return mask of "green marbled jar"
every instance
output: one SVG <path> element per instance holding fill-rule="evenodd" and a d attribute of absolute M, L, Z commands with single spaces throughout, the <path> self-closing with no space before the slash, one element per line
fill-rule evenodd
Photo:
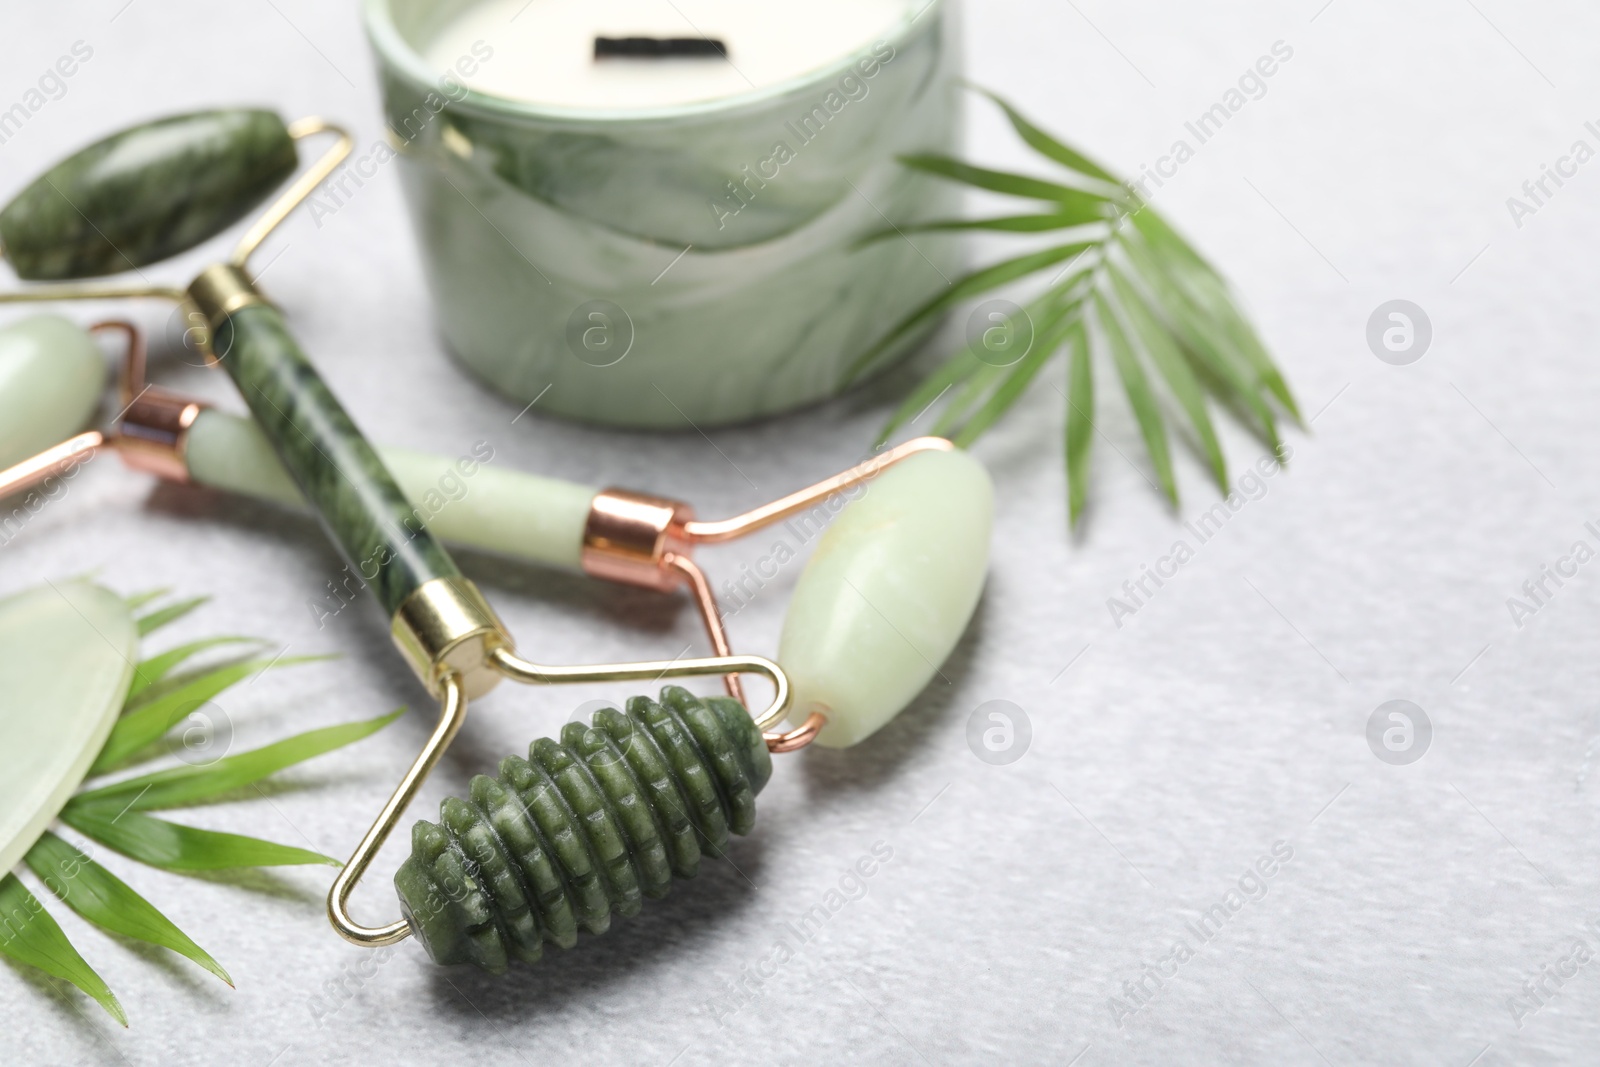
<path fill-rule="evenodd" d="M 387 118 L 444 340 L 465 367 L 519 404 L 539 399 L 539 410 L 607 425 L 660 428 L 708 427 L 772 415 L 835 395 L 855 357 L 957 274 L 959 245 L 946 234 L 884 240 L 858 248 L 859 239 L 891 225 L 949 215 L 956 207 L 954 187 L 901 168 L 894 157 L 911 152 L 951 152 L 956 138 L 959 46 L 953 0 L 913 8 L 877 42 L 800 77 L 708 102 L 643 109 L 595 110 L 544 106 L 476 91 L 424 60 L 430 42 L 471 0 L 365 0 L 365 26 L 378 58 Z M 802 131 L 794 124 L 827 101 L 848 76 L 856 98 Z M 921 337 L 908 337 L 878 363 L 884 368 L 914 347 Z M 788 145 L 793 158 L 778 162 L 778 142 Z"/>

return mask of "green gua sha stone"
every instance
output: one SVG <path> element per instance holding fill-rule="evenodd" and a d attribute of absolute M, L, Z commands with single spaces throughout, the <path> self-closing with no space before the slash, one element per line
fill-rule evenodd
<path fill-rule="evenodd" d="M 558 742 L 543 738 L 531 744 L 528 758 L 506 757 L 497 777 L 475 776 L 466 799 L 449 798 L 441 806 L 440 824 L 418 821 L 412 833 L 412 853 L 394 876 L 403 911 L 429 956 L 439 964 L 471 963 L 497 974 L 513 959 L 537 962 L 546 942 L 570 949 L 580 928 L 597 935 L 608 930 L 612 915 L 633 916 L 643 900 L 667 894 L 673 877 L 694 877 L 702 854 L 721 855 L 732 833 L 747 834 L 754 826 L 754 799 L 771 776 L 770 755 L 760 731 L 741 704 L 726 697 L 698 698 L 678 686 L 663 688 L 659 703 L 643 696 L 629 699 L 626 715 L 603 708 L 590 724 L 568 723 Z"/>
<path fill-rule="evenodd" d="M 241 219 L 294 171 L 298 155 L 286 126 L 276 114 L 265 110 L 224 109 L 174 116 L 119 132 L 66 158 L 27 187 L 0 212 L 0 241 L 19 278 L 34 280 L 59 280 L 117 273 L 163 260 L 197 245 Z"/>

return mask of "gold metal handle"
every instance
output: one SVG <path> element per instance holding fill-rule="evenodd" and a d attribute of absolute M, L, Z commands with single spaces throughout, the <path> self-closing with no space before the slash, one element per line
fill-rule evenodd
<path fill-rule="evenodd" d="M 289 187 L 250 228 L 241 239 L 228 262 L 242 268 L 268 235 L 283 222 L 291 212 L 349 156 L 354 144 L 352 135 L 342 127 L 319 117 L 312 116 L 296 120 L 287 127 L 289 136 L 296 141 L 328 131 L 337 135 L 337 142 Z"/>
<path fill-rule="evenodd" d="M 774 699 L 760 716 L 753 716 L 758 728 L 765 729 L 782 720 L 790 702 L 790 686 L 786 675 L 776 663 L 764 657 L 751 655 L 718 656 L 676 660 L 567 666 L 539 665 L 522 659 L 509 649 L 500 648 L 490 654 L 490 665 L 511 680 L 527 684 L 556 684 L 616 680 L 659 679 L 743 673 L 763 674 L 774 684 Z"/>
<path fill-rule="evenodd" d="M 379 927 L 366 927 L 354 921 L 348 911 L 348 899 L 405 810 L 461 727 L 467 710 L 467 699 L 456 675 L 444 679 L 439 721 L 425 745 L 333 883 L 328 896 L 327 908 L 330 921 L 337 932 L 347 940 L 366 947 L 380 947 L 398 942 L 411 935 L 411 928 L 404 919 Z"/>

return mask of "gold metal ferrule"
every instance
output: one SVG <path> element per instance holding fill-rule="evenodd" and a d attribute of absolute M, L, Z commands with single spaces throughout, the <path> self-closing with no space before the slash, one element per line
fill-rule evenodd
<path fill-rule="evenodd" d="M 494 612 L 473 583 L 462 577 L 432 579 L 421 586 L 403 602 L 390 623 L 394 642 L 425 686 L 436 697 L 443 693 L 444 680 L 452 674 L 460 677 L 463 695 L 474 699 L 490 691 L 503 677 L 490 664 L 492 653 L 515 644 Z"/>
<path fill-rule="evenodd" d="M 186 293 L 208 332 L 207 344 L 225 319 L 244 307 L 268 303 L 242 266 L 231 263 L 219 263 L 205 268 L 190 284 Z"/>

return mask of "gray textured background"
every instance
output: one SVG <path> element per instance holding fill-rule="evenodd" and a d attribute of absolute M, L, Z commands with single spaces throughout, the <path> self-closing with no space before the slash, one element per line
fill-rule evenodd
<path fill-rule="evenodd" d="M 1089 521 L 1075 538 L 1065 532 L 1059 396 L 1045 384 L 978 448 L 1000 490 L 994 565 L 978 619 L 937 683 L 895 724 L 858 749 L 781 759 L 754 837 L 604 940 L 501 980 L 432 969 L 410 945 L 375 963 L 329 933 L 320 911 L 328 874 L 305 868 L 228 884 L 114 864 L 232 970 L 235 993 L 190 966 L 65 923 L 130 1009 L 125 1033 L 76 993 L 0 966 L 6 1062 L 47 1063 L 485 1063 L 930 1062 L 1482 1064 L 1592 1061 L 1600 1030 L 1600 963 L 1591 962 L 1519 1028 L 1507 1000 L 1580 938 L 1599 952 L 1593 753 L 1600 745 L 1594 649 L 1600 590 L 1589 566 L 1519 630 L 1504 602 L 1598 520 L 1593 344 L 1600 162 L 1591 162 L 1519 229 L 1504 202 L 1600 118 L 1593 50 L 1600 17 L 1576 2 L 1526 9 L 1502 0 L 1121 5 L 984 0 L 966 13 L 971 74 L 1125 172 L 1152 161 L 1278 39 L 1294 57 L 1158 195 L 1158 202 L 1235 279 L 1315 424 L 1280 475 L 1120 630 L 1104 603 L 1216 499 L 1187 455 L 1178 514 L 1159 504 L 1119 398 L 1108 404 Z M 265 282 L 371 436 L 454 453 L 487 438 L 507 465 L 676 494 L 717 515 L 777 494 L 856 459 L 890 400 L 864 395 L 746 430 L 630 437 L 527 417 L 457 373 L 439 351 L 394 175 L 387 171 L 320 228 L 300 217 L 279 238 Z M 218 598 L 169 637 L 246 631 L 345 659 L 273 675 L 224 699 L 241 745 L 419 700 L 370 605 L 318 630 L 304 604 L 340 566 L 310 522 L 151 482 L 100 462 L 0 555 L 0 593 L 94 566 L 119 590 L 165 585 Z M 365 144 L 381 135 L 371 65 L 352 5 L 280 0 L 12 3 L 0 35 L 0 107 L 80 38 L 96 51 L 68 88 L 0 149 L 2 195 L 90 136 L 164 111 L 254 101 L 351 122 Z M 697 637 L 694 616 L 672 603 L 476 559 L 469 566 L 530 651 L 555 662 L 673 654 Z M 376 739 L 306 769 L 268 799 L 213 807 L 192 820 L 346 854 L 429 725 L 420 709 Z M 583 693 L 507 692 L 482 706 L 428 788 L 424 806 L 567 716 Z M 753 1000 L 731 1014 L 731 984 L 876 841 L 895 856 Z M 1371 711 L 1393 697 L 1417 701 L 1435 724 L 1431 751 L 1409 768 L 1381 764 L 1364 740 Z M 1368 315 L 1394 297 L 1417 301 L 1433 321 L 1433 346 L 1415 366 L 1381 364 L 1363 340 Z M 988 699 L 1014 700 L 1032 720 L 1032 748 L 1010 767 L 980 763 L 964 742 L 968 714 Z M 1294 856 L 1208 945 L 1185 932 L 1277 840 Z M 1182 936 L 1197 953 L 1120 1029 L 1108 1004 Z M 732 622 L 742 648 L 773 648 L 794 566 Z M 1003 164 L 1026 159 L 988 110 L 973 104 L 970 154 Z M 222 378 L 168 365 L 159 377 L 234 404 Z M 706 555 L 722 576 L 770 550 L 760 541 Z M 374 920 L 394 906 L 380 885 L 359 900 Z M 1240 469 L 1261 447 L 1234 432 L 1229 454 Z"/>

